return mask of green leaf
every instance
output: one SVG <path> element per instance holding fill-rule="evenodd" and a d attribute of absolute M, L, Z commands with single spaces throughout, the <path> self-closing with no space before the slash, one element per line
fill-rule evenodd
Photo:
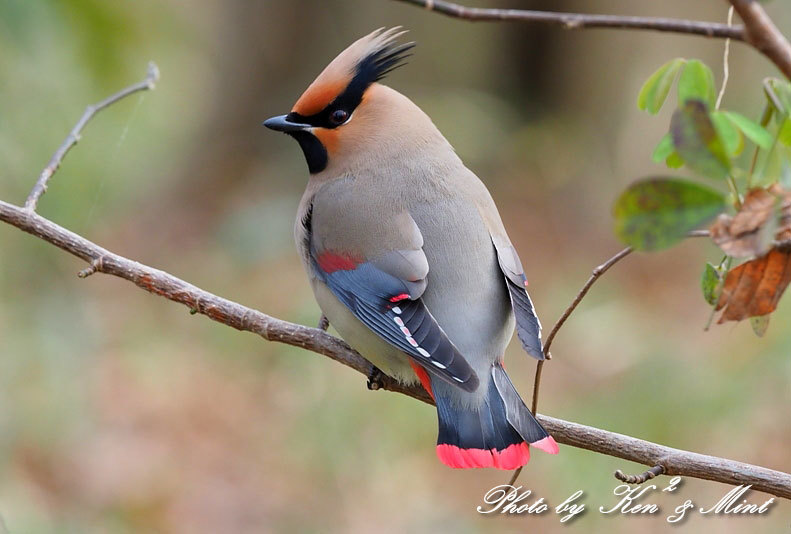
<path fill-rule="evenodd" d="M 668 133 L 660 139 L 651 156 L 654 163 L 661 163 L 664 161 L 669 168 L 678 168 L 682 167 L 684 163 L 680 156 L 675 151 L 672 140 L 672 134 Z"/>
<path fill-rule="evenodd" d="M 719 298 L 719 288 L 721 280 L 720 274 L 717 268 L 712 264 L 707 262 L 701 279 L 701 285 L 704 298 L 709 305 L 715 306 Z"/>
<path fill-rule="evenodd" d="M 771 315 L 767 314 L 767 315 L 751 317 L 750 319 L 750 323 L 755 334 L 759 337 L 763 337 L 768 327 Z"/>
<path fill-rule="evenodd" d="M 660 140 L 653 152 L 651 158 L 656 163 L 660 163 L 667 159 L 675 151 L 670 133 L 666 133 Z"/>
<path fill-rule="evenodd" d="M 709 115 L 708 108 L 704 101 L 694 99 L 689 99 L 672 115 L 670 131 L 673 139 L 674 147 L 689 168 L 707 177 L 725 179 L 730 173 L 730 159 Z"/>
<path fill-rule="evenodd" d="M 639 93 L 637 104 L 639 109 L 654 114 L 658 113 L 665 101 L 672 85 L 677 75 L 685 60 L 681 58 L 676 58 L 666 63 L 653 73 L 643 85 Z"/>
<path fill-rule="evenodd" d="M 731 156 L 736 156 L 744 149 L 744 140 L 741 132 L 731 120 L 726 116 L 724 112 L 714 111 L 710 113 L 710 117 L 719 137 L 722 141 L 727 153 Z"/>
<path fill-rule="evenodd" d="M 788 82 L 774 78 L 768 80 L 768 84 L 782 109 L 777 109 L 774 99 L 767 94 L 767 99 L 773 106 L 776 110 L 779 117 L 783 118 L 788 116 L 791 109 L 791 84 Z"/>
<path fill-rule="evenodd" d="M 623 192 L 614 205 L 615 233 L 622 241 L 638 250 L 650 251 L 664 249 L 684 238 L 686 234 L 714 217 L 725 209 L 726 205 L 724 195 L 716 190 L 688 181 L 671 178 L 652 178 L 634 183 Z"/>
<path fill-rule="evenodd" d="M 723 114 L 748 138 L 761 148 L 768 150 L 773 145 L 773 137 L 766 129 L 739 113 L 724 111 Z"/>
<path fill-rule="evenodd" d="M 767 186 L 782 180 L 787 180 L 788 167 L 791 163 L 791 147 L 781 144 L 776 144 L 768 151 L 762 152 L 756 166 L 757 170 L 753 177 L 753 185 L 758 186 Z"/>
<path fill-rule="evenodd" d="M 673 152 L 666 160 L 666 165 L 670 168 L 676 169 L 680 168 L 684 165 L 684 161 L 681 157 L 677 152 Z"/>
<path fill-rule="evenodd" d="M 787 118 L 783 120 L 783 121 L 778 132 L 778 140 L 782 143 L 787 146 L 791 146 L 791 119 Z"/>
<path fill-rule="evenodd" d="M 678 85 L 678 95 L 679 105 L 683 106 L 687 100 L 692 99 L 702 100 L 707 103 L 710 107 L 714 107 L 716 95 L 714 77 L 710 68 L 699 60 L 688 60 L 682 70 Z"/>

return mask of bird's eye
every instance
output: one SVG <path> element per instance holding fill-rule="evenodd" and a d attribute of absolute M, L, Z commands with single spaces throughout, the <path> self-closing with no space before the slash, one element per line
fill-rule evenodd
<path fill-rule="evenodd" d="M 334 110 L 330 116 L 330 120 L 332 124 L 337 125 L 341 125 L 347 120 L 348 116 L 348 112 L 342 109 Z"/>

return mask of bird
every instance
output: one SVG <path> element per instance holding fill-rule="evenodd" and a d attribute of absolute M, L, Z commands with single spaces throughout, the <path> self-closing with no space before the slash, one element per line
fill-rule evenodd
<path fill-rule="evenodd" d="M 515 329 L 526 353 L 537 360 L 545 359 L 541 337 L 541 325 L 527 291 L 527 277 L 490 193 L 480 179 L 468 169 L 429 117 L 405 95 L 379 82 L 406 61 L 416 43 L 399 43 L 405 31 L 399 27 L 377 30 L 357 40 L 332 60 L 297 100 L 288 114 L 268 118 L 263 125 L 296 139 L 308 165 L 309 179 L 299 206 L 293 235 L 317 302 L 323 314 L 343 339 L 381 372 L 404 384 L 420 384 L 435 401 L 438 417 L 437 457 L 451 468 L 480 468 L 517 469 L 530 461 L 530 446 L 557 455 L 558 445 L 523 402 L 504 368 L 503 355 Z"/>

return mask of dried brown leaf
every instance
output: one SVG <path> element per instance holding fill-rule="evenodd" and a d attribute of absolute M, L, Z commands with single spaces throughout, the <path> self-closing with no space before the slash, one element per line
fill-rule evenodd
<path fill-rule="evenodd" d="M 758 188 L 748 192 L 740 210 L 735 216 L 721 215 L 710 228 L 712 240 L 728 255 L 734 257 L 742 257 L 761 256 L 767 252 L 775 239 L 783 239 L 785 234 L 791 233 L 791 192 L 782 190 L 779 186 L 775 185 L 768 189 Z"/>
<path fill-rule="evenodd" d="M 749 261 L 731 270 L 727 276 L 716 309 L 717 311 L 724 310 L 718 322 L 739 321 L 750 317 L 766 315 L 774 311 L 780 298 L 791 280 L 791 252 L 775 247 L 767 254 L 759 258 Z"/>

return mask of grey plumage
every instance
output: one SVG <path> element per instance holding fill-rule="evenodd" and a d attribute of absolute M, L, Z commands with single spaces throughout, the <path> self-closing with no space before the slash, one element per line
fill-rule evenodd
<path fill-rule="evenodd" d="M 542 360 L 541 327 L 525 288 L 525 274 L 492 198 L 484 185 L 463 163 L 426 114 L 402 94 L 375 82 L 379 77 L 361 70 L 366 58 L 382 53 L 399 33 L 393 30 L 371 34 L 352 45 L 330 64 L 297 103 L 290 117 L 315 123 L 299 125 L 312 140 L 298 139 L 309 159 L 314 138 L 325 152 L 311 177 L 299 207 L 295 229 L 296 243 L 320 308 L 343 338 L 385 373 L 407 384 L 419 381 L 415 369 L 424 368 L 432 377 L 429 386 L 440 408 L 440 446 L 486 452 L 449 457 L 446 449 L 439 457 L 454 467 L 490 466 L 508 468 L 527 462 L 527 449 L 507 461 L 497 454 L 525 440 L 553 453 L 558 448 L 525 407 L 500 364 L 516 323 L 522 344 L 530 355 Z M 326 117 L 349 117 L 340 125 L 319 123 Z M 420 314 L 411 331 L 402 319 L 413 313 Z M 359 101 L 354 108 L 337 112 L 340 103 Z M 326 88 L 335 88 L 343 96 L 328 98 Z M 362 93 L 357 97 L 349 91 L 362 85 Z M 442 350 L 442 358 L 427 353 Z M 490 460 L 479 460 L 491 451 Z"/>

